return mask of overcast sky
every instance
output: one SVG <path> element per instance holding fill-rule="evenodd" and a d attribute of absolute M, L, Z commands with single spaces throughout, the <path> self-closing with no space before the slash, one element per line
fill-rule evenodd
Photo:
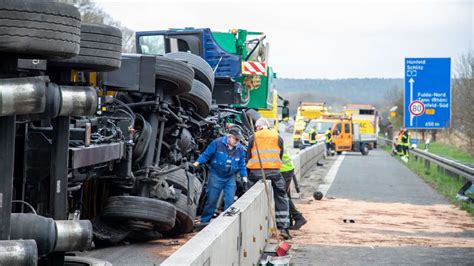
<path fill-rule="evenodd" d="M 185 27 L 208 27 L 216 31 L 226 31 L 232 28 L 239 28 L 265 32 L 270 46 L 270 63 L 280 77 L 295 78 L 309 78 L 394 77 L 403 78 L 404 57 L 451 57 L 454 61 L 462 54 L 474 49 L 474 0 L 454 1 L 404 1 L 303 1 L 223 1 L 210 1 L 112 0 L 94 0 L 105 11 L 125 26 L 137 31 Z"/>

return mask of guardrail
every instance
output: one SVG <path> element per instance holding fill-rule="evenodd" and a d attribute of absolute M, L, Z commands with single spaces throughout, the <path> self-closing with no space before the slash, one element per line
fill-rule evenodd
<path fill-rule="evenodd" d="M 439 167 L 445 170 L 471 181 L 474 181 L 474 168 L 447 158 L 437 155 L 415 148 L 414 149 L 410 149 L 410 153 L 414 155 L 416 159 L 421 158 L 425 160 L 425 167 L 429 169 L 430 167 L 430 163 L 436 164 Z M 379 139 L 386 144 L 391 145 L 393 144 L 393 141 L 385 138 L 379 137 Z"/>

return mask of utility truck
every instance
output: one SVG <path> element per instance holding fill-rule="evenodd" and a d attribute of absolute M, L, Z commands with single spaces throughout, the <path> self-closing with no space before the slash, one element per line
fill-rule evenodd
<path fill-rule="evenodd" d="M 377 138 L 379 131 L 379 120 L 378 113 L 375 106 L 367 104 L 349 104 L 344 107 L 344 113 L 346 117 L 351 118 L 353 122 L 359 124 L 360 132 L 364 139 L 368 140 L 370 149 L 377 147 Z"/>
<path fill-rule="evenodd" d="M 361 129 L 360 123 L 355 122 L 349 118 L 343 118 L 338 121 L 334 123 L 331 130 L 334 137 L 333 146 L 338 155 L 345 151 L 350 151 L 361 152 L 362 155 L 368 155 L 369 151 L 369 146 L 372 140 L 370 138 L 366 138 L 364 134 L 361 134 Z"/>
<path fill-rule="evenodd" d="M 344 117 L 342 113 L 326 113 L 328 114 L 324 114 L 321 118 L 313 119 L 309 122 L 301 138 L 301 144 L 304 146 L 309 145 L 309 132 L 313 127 L 316 131 L 318 136 L 318 140 L 324 139 L 324 135 L 327 129 L 332 128 L 335 122 L 339 121 L 339 120 Z"/>

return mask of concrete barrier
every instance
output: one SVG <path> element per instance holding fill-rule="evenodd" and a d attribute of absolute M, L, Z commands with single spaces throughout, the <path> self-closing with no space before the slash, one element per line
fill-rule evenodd
<path fill-rule="evenodd" d="M 292 157 L 295 168 L 295 174 L 299 182 L 301 177 L 305 175 L 317 162 L 323 159 L 326 150 L 324 142 L 318 142 L 317 144 L 306 148 L 302 150 L 297 154 Z"/>
<path fill-rule="evenodd" d="M 269 237 L 269 229 L 272 223 L 268 206 L 264 183 L 258 182 L 238 200 L 231 206 L 239 210 L 236 214 L 229 216 L 222 214 L 204 229 L 191 239 L 177 251 L 161 264 L 162 266 L 175 265 L 257 265 L 266 243 Z M 325 143 L 319 143 L 303 150 L 293 158 L 295 166 L 295 173 L 298 179 L 305 175 L 316 163 L 324 157 L 325 149 Z M 271 186 L 269 182 L 270 205 L 273 209 L 273 194 Z"/>
<path fill-rule="evenodd" d="M 265 189 L 263 182 L 257 182 L 253 187 L 231 206 L 238 210 L 236 214 L 228 216 L 224 213 L 214 220 L 205 228 L 190 240 L 171 256 L 162 263 L 163 266 L 170 265 L 248 265 L 257 264 L 269 235 L 270 218 Z M 273 206 L 272 186 L 269 183 L 269 189 L 271 204 Z"/>

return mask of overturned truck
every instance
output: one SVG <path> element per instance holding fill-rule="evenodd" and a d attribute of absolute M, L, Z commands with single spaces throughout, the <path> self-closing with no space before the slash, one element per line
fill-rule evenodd
<path fill-rule="evenodd" d="M 258 119 L 258 114 L 242 106 L 234 108 L 243 101 L 228 99 L 241 91 L 238 83 L 231 83 L 233 77 L 221 77 L 217 82 L 225 87 L 221 104 L 215 101 L 215 71 L 201 56 L 181 51 L 168 52 L 158 56 L 151 54 L 121 54 L 121 31 L 111 26 L 82 23 L 78 10 L 70 5 L 52 2 L 39 2 L 7 0 L 0 2 L 0 145 L 0 248 L 0 264 L 11 265 L 35 264 L 38 260 L 42 265 L 63 265 L 69 258 L 65 254 L 70 251 L 87 250 L 93 245 L 116 243 L 123 240 L 144 241 L 155 239 L 163 235 L 178 235 L 191 232 L 204 200 L 207 171 L 205 167 L 196 172 L 189 166 L 213 139 L 224 134 L 231 127 L 239 127 L 247 138 L 250 133 L 250 120 Z M 228 52 L 219 49 L 221 63 Z M 240 60 L 228 55 L 240 67 Z"/>

